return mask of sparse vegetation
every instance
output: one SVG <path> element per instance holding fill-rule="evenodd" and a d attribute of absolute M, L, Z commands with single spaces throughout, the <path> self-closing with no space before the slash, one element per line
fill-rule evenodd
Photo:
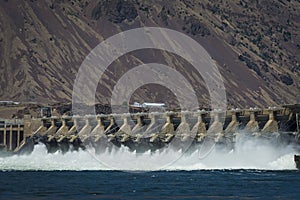
<path fill-rule="evenodd" d="M 282 74 L 281 76 L 280 74 L 280 79 L 284 84 L 288 85 L 292 85 L 294 82 L 290 75 L 288 74 Z"/>
<path fill-rule="evenodd" d="M 300 27 L 299 16 L 300 1 L 263 1 L 259 2 L 242 0 L 237 1 L 211 0 L 196 1 L 194 0 L 154 1 L 136 0 L 100 0 L 96 1 L 84 0 L 71 0 L 69 1 L 43 1 L 38 4 L 26 1 L 16 7 L 14 1 L 0 1 L 2 12 L 0 19 L 0 50 L 1 54 L 0 81 L 1 90 L 0 94 L 2 98 L 10 98 L 32 100 L 43 100 L 69 101 L 71 97 L 72 87 L 78 68 L 85 57 L 97 44 L 112 35 L 128 29 L 146 26 L 166 27 L 175 30 L 186 33 L 206 48 L 208 52 L 220 67 L 222 74 L 227 79 L 231 79 L 239 86 L 248 87 L 254 90 L 260 87 L 274 96 L 283 95 L 295 102 L 300 87 L 298 79 L 300 75 L 299 64 L 300 37 L 298 31 Z M 128 65 L 135 64 L 139 61 L 155 59 L 162 62 L 165 60 L 169 63 L 182 67 L 185 74 L 189 69 L 188 64 L 173 55 L 148 53 L 141 52 L 138 56 L 132 55 L 123 57 Z M 100 84 L 97 99 L 106 100 L 112 89 L 111 87 L 126 70 L 126 67 L 116 62 L 113 70 L 109 70 L 105 76 L 105 84 Z M 240 89 L 226 83 L 231 96 L 238 96 L 240 104 L 246 104 L 248 100 L 239 94 Z M 200 95 L 204 87 L 191 78 L 191 82 L 196 85 L 196 89 Z M 249 73 L 249 69 L 255 72 L 249 74 L 247 82 L 240 78 L 240 74 Z M 28 81 L 32 82 L 33 86 L 37 86 L 33 92 L 25 87 Z M 255 102 L 264 100 L 256 98 Z"/>

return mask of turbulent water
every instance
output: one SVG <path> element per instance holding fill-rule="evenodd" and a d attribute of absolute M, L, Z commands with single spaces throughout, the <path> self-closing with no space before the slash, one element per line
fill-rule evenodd
<path fill-rule="evenodd" d="M 143 171 L 166 170 L 198 170 L 221 169 L 252 169 L 275 170 L 291 170 L 295 169 L 295 164 L 293 158 L 295 151 L 292 146 L 278 146 L 266 141 L 251 139 L 253 140 L 242 140 L 236 143 L 234 150 L 225 152 L 214 148 L 205 155 L 201 152 L 201 145 L 192 152 L 184 153 L 179 150 L 175 151 L 171 149 L 166 149 L 154 152 L 137 153 L 129 151 L 127 147 L 116 148 L 111 151 L 107 151 L 100 154 L 96 154 L 94 148 L 87 148 L 86 150 L 72 151 L 63 154 L 59 151 L 53 154 L 47 153 L 47 149 L 43 144 L 39 144 L 34 147 L 34 151 L 30 154 L 26 155 L 15 155 L 8 157 L 0 157 L 0 170 L 90 170 L 126 170 Z"/>
<path fill-rule="evenodd" d="M 300 173 L 295 168 L 293 157 L 295 151 L 292 146 L 280 146 L 261 140 L 239 140 L 232 151 L 224 151 L 213 148 L 204 155 L 200 147 L 187 153 L 170 149 L 154 152 L 138 153 L 132 152 L 123 146 L 97 155 L 92 147 L 85 150 L 71 151 L 64 154 L 57 152 L 52 154 L 48 153 L 46 147 L 42 144 L 36 145 L 33 152 L 27 155 L 17 155 L 0 158 L 0 199 L 100 199 L 155 199 L 224 199 L 299 199 Z"/>

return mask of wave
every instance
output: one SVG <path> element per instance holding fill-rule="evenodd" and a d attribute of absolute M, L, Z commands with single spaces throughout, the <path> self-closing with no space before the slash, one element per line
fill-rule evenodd
<path fill-rule="evenodd" d="M 7 157 L 0 157 L 0 170 L 43 170 L 47 171 L 56 170 L 111 170 L 138 171 L 171 170 L 199 170 L 222 169 L 248 169 L 271 170 L 292 170 L 296 169 L 293 157 L 295 153 L 293 146 L 281 146 L 275 145 L 270 142 L 254 139 L 249 140 L 241 140 L 236 142 L 234 150 L 228 151 L 223 151 L 216 148 L 212 149 L 205 157 L 201 156 L 201 147 L 195 149 L 191 152 L 185 153 L 180 150 L 165 149 L 154 152 L 149 151 L 144 153 L 131 152 L 128 148 L 122 146 L 118 149 L 117 147 L 99 154 L 96 153 L 94 148 L 89 147 L 85 150 L 71 151 L 64 153 L 60 152 L 52 153 L 47 153 L 47 147 L 43 144 L 35 145 L 33 152 L 27 155 L 15 155 Z"/>

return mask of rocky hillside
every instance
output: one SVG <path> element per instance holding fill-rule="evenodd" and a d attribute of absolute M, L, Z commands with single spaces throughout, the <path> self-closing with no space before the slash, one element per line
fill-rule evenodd
<path fill-rule="evenodd" d="M 205 0 L 201 1 L 193 0 L 174 0 L 170 1 L 152 0 L 101 0 L 97 1 L 81 0 L 55 0 L 35 1 L 0 0 L 0 100 L 10 100 L 26 102 L 61 103 L 70 102 L 73 84 L 80 65 L 91 50 L 102 41 L 116 33 L 138 27 L 153 26 L 170 28 L 187 34 L 200 43 L 217 63 L 223 76 L 230 106 L 265 106 L 300 102 L 300 0 L 257 0 L 253 1 L 239 0 L 230 1 L 224 0 Z M 205 85 L 202 80 L 189 74 L 191 66 L 182 59 L 174 55 L 156 50 L 142 50 L 122 57 L 111 65 L 99 84 L 96 97 L 99 102 L 104 104 L 109 103 L 111 92 L 116 82 L 125 72 L 138 64 L 154 61 L 173 66 L 188 77 L 199 97 L 200 104 L 209 105 L 209 98 Z M 158 85 L 146 85 L 137 90 L 133 96 L 131 101 L 164 101 L 176 107 L 177 101 L 174 95 L 169 90 Z"/>

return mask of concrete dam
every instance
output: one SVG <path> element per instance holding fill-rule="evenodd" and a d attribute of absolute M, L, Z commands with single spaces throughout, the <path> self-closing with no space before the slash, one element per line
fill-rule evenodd
<path fill-rule="evenodd" d="M 35 144 L 41 143 L 45 144 L 49 153 L 55 152 L 59 150 L 65 152 L 72 150 L 84 149 L 88 146 L 93 146 L 97 152 L 101 153 L 107 149 L 123 146 L 127 147 L 131 150 L 136 152 L 155 151 L 171 144 L 178 149 L 183 148 L 188 145 L 189 148 L 197 145 L 201 145 L 204 141 L 212 141 L 218 146 L 224 147 L 228 149 L 232 149 L 238 136 L 242 134 L 247 137 L 262 138 L 273 141 L 281 145 L 293 144 L 300 145 L 300 133 L 299 129 L 300 119 L 300 104 L 294 105 L 287 105 L 265 109 L 259 109 L 255 108 L 240 110 L 242 109 L 234 109 L 221 112 L 216 110 L 210 111 L 202 110 L 194 112 L 172 112 L 170 111 L 161 113 L 155 112 L 150 113 L 144 112 L 140 113 L 106 114 L 82 116 L 71 116 L 34 118 L 29 115 L 25 115 L 23 119 L 13 120 L 3 119 L 0 123 L 0 150 L 12 153 L 30 153 L 33 149 Z"/>

